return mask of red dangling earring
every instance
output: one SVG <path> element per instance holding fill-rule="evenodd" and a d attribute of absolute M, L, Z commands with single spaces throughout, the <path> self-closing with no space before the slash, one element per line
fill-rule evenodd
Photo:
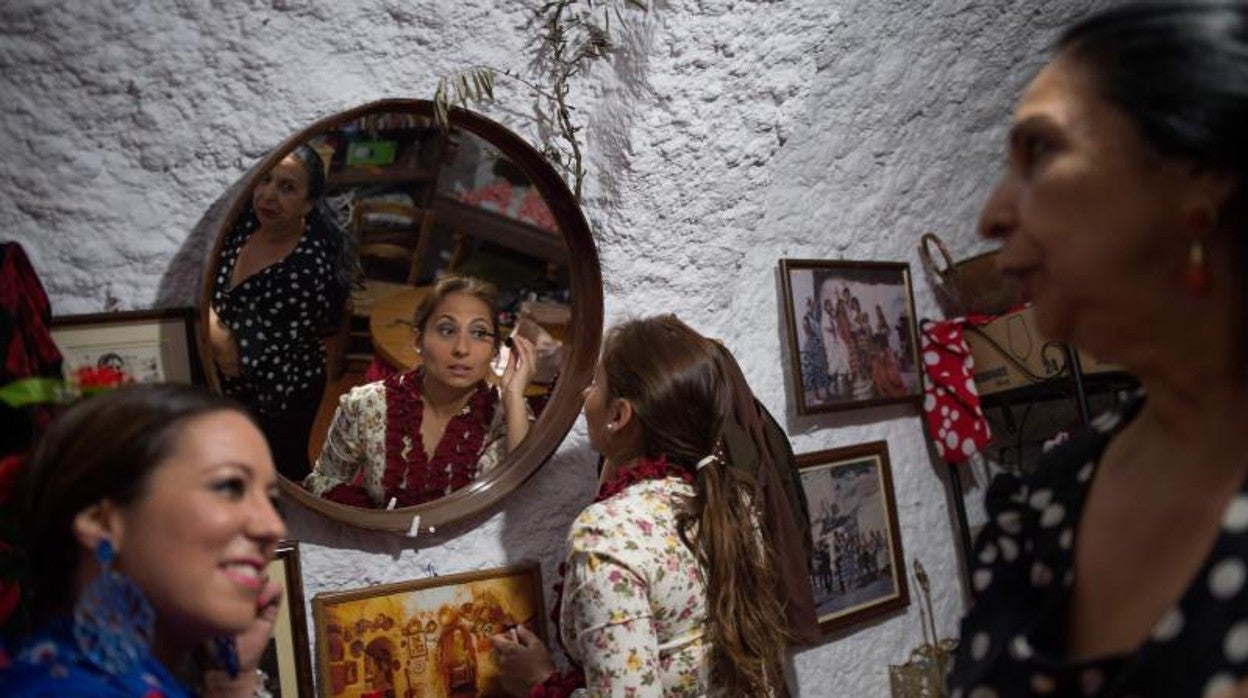
<path fill-rule="evenodd" d="M 1208 293 L 1210 282 L 1209 271 L 1205 261 L 1204 245 L 1198 238 L 1190 243 L 1188 261 L 1185 271 L 1185 282 L 1189 290 L 1198 297 L 1204 297 Z"/>
<path fill-rule="evenodd" d="M 1210 285 L 1210 272 L 1206 263 L 1204 243 L 1202 239 L 1217 227 L 1217 209 L 1208 203 L 1189 213 L 1187 223 L 1188 231 L 1192 238 L 1189 248 L 1188 259 L 1184 275 L 1185 284 L 1192 293 L 1198 297 L 1204 297 L 1208 293 Z"/>

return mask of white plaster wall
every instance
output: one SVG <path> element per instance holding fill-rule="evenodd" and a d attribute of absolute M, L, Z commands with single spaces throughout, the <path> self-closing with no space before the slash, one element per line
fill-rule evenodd
<path fill-rule="evenodd" d="M 1094 0 L 788 0 L 666 0 L 619 26 L 617 58 L 577 85 L 572 97 L 586 125 L 590 166 L 586 208 L 600 245 L 608 318 L 670 310 L 734 349 L 759 396 L 785 425 L 799 453 L 884 438 L 889 442 L 905 556 L 921 559 L 935 582 L 936 623 L 943 636 L 955 633 L 963 596 L 942 469 L 928 454 L 917 411 L 903 406 L 797 418 L 789 396 L 777 267 L 779 257 L 910 261 L 920 317 L 938 312 L 914 250 L 920 232 L 937 230 L 961 257 L 983 247 L 971 234 L 979 204 L 999 169 L 1002 137 L 1011 102 L 1039 64 L 1056 28 L 1101 2 Z M 202 256 L 212 237 L 200 220 L 247 167 L 275 143 L 318 117 L 380 97 L 429 97 L 439 75 L 478 64 L 516 68 L 527 64 L 524 24 L 536 0 L 341 0 L 7 1 L 0 5 L 0 236 L 23 242 L 60 313 L 193 304 Z M 594 459 L 579 422 L 551 462 L 498 510 L 475 521 L 416 539 L 352 531 L 302 512 L 292 514 L 291 529 L 302 540 L 307 598 L 317 593 L 541 558 L 549 585 L 570 518 L 591 497 Z M 887 696 L 887 664 L 901 662 L 922 639 L 917 604 L 908 610 L 795 654 L 794 672 L 800 696 Z M 503 86 L 490 115 L 532 138 L 527 96 Z"/>

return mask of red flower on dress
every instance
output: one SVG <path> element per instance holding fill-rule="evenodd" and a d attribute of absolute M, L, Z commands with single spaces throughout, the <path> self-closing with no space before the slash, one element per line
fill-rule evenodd
<path fill-rule="evenodd" d="M 610 498 L 636 483 L 649 480 L 661 480 L 674 476 L 689 484 L 695 479 L 689 468 L 669 463 L 664 455 L 655 459 L 643 458 L 634 466 L 616 474 L 612 479 L 602 484 L 594 501 L 601 502 Z M 570 695 L 575 689 L 585 687 L 584 673 L 574 664 L 573 669 L 565 674 L 552 673 L 544 682 L 533 687 L 526 698 L 564 698 Z M 556 628 L 560 628 L 562 596 L 567 572 L 567 562 L 561 562 L 558 569 L 559 581 L 553 586 L 555 598 L 550 617 Z M 560 632 L 557 637 L 562 646 L 562 636 Z"/>
<path fill-rule="evenodd" d="M 398 507 L 413 506 L 439 498 L 468 485 L 475 477 L 488 426 L 492 421 L 498 399 L 497 394 L 490 386 L 484 384 L 471 395 L 464 411 L 450 419 L 431 459 L 425 452 L 420 432 L 424 406 L 420 391 L 422 374 L 418 371 L 393 376 L 385 380 L 386 398 L 386 465 L 382 476 L 383 496 L 386 500 L 394 498 Z"/>
<path fill-rule="evenodd" d="M 17 608 L 21 599 L 21 587 L 19 582 L 15 580 L 4 580 L 0 579 L 0 625 L 4 624 L 14 612 Z"/>
<path fill-rule="evenodd" d="M 11 501 L 19 477 L 22 461 L 20 455 L 14 454 L 0 458 L 0 507 L 7 506 Z"/>

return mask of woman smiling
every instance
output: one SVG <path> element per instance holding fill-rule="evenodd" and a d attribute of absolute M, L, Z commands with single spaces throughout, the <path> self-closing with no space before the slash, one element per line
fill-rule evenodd
<path fill-rule="evenodd" d="M 20 697 L 73 696 L 188 696 L 175 678 L 194 650 L 214 639 L 219 662 L 241 678 L 234 682 L 216 682 L 212 694 L 251 695 L 256 678 L 254 670 L 271 633 L 281 595 L 279 585 L 265 578 L 265 569 L 286 529 L 274 506 L 276 474 L 263 436 L 237 403 L 188 386 L 156 384 L 126 387 L 85 400 L 54 421 L 24 468 L 18 501 L 22 503 L 23 541 L 31 566 L 35 630 L 18 644 L 12 664 L 0 671 L 3 695 Z"/>

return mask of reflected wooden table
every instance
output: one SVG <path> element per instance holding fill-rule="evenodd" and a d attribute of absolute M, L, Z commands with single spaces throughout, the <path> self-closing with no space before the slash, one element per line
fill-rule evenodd
<path fill-rule="evenodd" d="M 413 317 L 416 307 L 432 289 L 428 286 L 406 288 L 389 294 L 374 303 L 369 314 L 369 331 L 375 353 L 400 371 L 408 371 L 420 365 L 420 359 L 414 346 Z"/>

